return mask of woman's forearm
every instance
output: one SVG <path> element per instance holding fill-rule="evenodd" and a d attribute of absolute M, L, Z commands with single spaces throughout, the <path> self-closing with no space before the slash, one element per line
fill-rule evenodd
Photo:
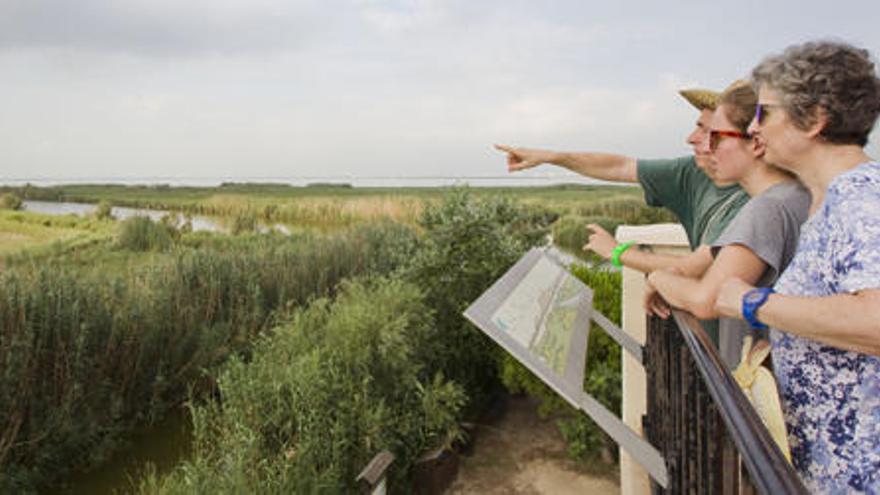
<path fill-rule="evenodd" d="M 649 278 L 651 283 L 662 297 L 672 306 L 684 309 L 700 319 L 709 319 L 717 316 L 715 309 L 715 291 L 700 280 L 677 274 L 667 270 L 652 272 Z"/>
<path fill-rule="evenodd" d="M 857 294 L 843 294 L 821 297 L 792 296 L 773 294 L 757 312 L 758 319 L 769 326 L 846 350 L 875 355 L 880 355 L 880 290 L 867 290 Z"/>
<path fill-rule="evenodd" d="M 683 255 L 656 253 L 639 249 L 634 247 L 627 250 L 620 256 L 620 260 L 624 266 L 646 273 L 669 268 L 675 268 L 684 275 L 692 277 L 700 277 L 712 262 L 712 257 L 707 248 L 703 247 L 694 252 Z"/>

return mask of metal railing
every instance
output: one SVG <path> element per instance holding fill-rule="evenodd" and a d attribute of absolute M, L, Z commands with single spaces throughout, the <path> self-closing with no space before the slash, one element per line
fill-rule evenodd
<path fill-rule="evenodd" d="M 766 494 L 798 494 L 807 492 L 796 472 L 782 454 L 696 319 L 688 313 L 674 311 L 671 319 L 649 318 L 644 364 L 647 375 L 647 413 L 643 420 L 644 431 L 648 439 L 665 457 L 669 476 L 669 486 L 665 489 L 654 483 L 653 493 L 735 494 L 756 492 Z"/>

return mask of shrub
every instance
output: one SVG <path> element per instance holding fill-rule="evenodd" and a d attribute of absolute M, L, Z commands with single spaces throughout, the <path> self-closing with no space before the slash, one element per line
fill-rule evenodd
<path fill-rule="evenodd" d="M 531 247 L 543 241 L 551 216 L 527 209 L 503 198 L 476 198 L 466 189 L 459 189 L 446 196 L 442 202 L 427 207 L 418 221 L 423 230 L 422 243 L 405 270 L 405 277 L 425 290 L 427 303 L 436 313 L 436 320 L 441 332 L 431 360 L 432 369 L 441 371 L 450 379 L 464 386 L 471 401 L 471 411 L 479 410 L 493 395 L 500 385 L 494 363 L 499 357 L 500 351 L 489 338 L 465 320 L 461 313 Z"/>
<path fill-rule="evenodd" d="M 669 222 L 677 222 L 675 216 L 668 209 L 647 206 L 642 199 L 632 198 L 621 198 L 589 204 L 577 209 L 576 214 L 587 217 L 595 216 L 613 218 L 620 224 L 627 224 L 636 225 Z"/>
<path fill-rule="evenodd" d="M 595 223 L 602 227 L 613 235 L 620 222 L 613 218 L 601 216 L 585 216 L 569 215 L 561 218 L 553 224 L 553 241 L 555 245 L 570 253 L 595 264 L 602 259 L 593 253 L 584 252 L 583 247 L 589 240 L 589 232 L 586 226 Z"/>
<path fill-rule="evenodd" d="M 112 206 L 109 202 L 105 201 L 98 202 L 98 204 L 93 214 L 96 219 L 101 220 L 111 220 L 114 218 L 112 214 Z"/>
<path fill-rule="evenodd" d="M 355 477 L 378 451 L 388 448 L 397 457 L 391 471 L 391 486 L 405 492 L 407 472 L 418 456 L 428 448 L 449 443 L 459 435 L 456 419 L 465 397 L 459 387 L 436 376 L 429 378 L 423 365 L 425 350 L 421 344 L 436 331 L 419 287 L 391 279 L 345 283 L 335 303 L 321 298 L 255 344 L 250 362 L 235 358 L 225 365 L 219 379 L 219 400 L 193 407 L 195 455 L 166 478 L 149 477 L 140 487 L 144 493 L 356 493 Z"/>
<path fill-rule="evenodd" d="M 17 194 L 10 192 L 3 194 L 0 198 L 0 209 L 19 210 L 23 207 L 23 203 L 21 199 Z"/>
<path fill-rule="evenodd" d="M 256 232 L 258 228 L 258 218 L 256 213 L 250 210 L 247 210 L 236 213 L 232 220 L 230 231 L 232 235 L 239 235 L 239 234 Z"/>
<path fill-rule="evenodd" d="M 162 223 L 153 222 L 149 217 L 143 216 L 134 216 L 123 221 L 120 226 L 117 244 L 120 248 L 136 251 L 163 251 L 168 249 L 173 243 L 173 229 Z"/>

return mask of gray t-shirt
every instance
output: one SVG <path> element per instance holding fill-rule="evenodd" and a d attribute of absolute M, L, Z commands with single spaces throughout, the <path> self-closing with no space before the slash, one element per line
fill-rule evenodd
<path fill-rule="evenodd" d="M 750 200 L 711 246 L 713 257 L 726 245 L 739 244 L 749 249 L 767 264 L 767 268 L 756 283 L 757 287 L 772 287 L 776 280 L 791 260 L 796 250 L 801 226 L 807 218 L 811 197 L 808 191 L 798 182 L 792 180 L 775 185 Z M 720 318 L 720 350 L 722 358 L 732 369 L 740 362 L 743 338 L 751 331 L 749 324 L 741 319 Z"/>

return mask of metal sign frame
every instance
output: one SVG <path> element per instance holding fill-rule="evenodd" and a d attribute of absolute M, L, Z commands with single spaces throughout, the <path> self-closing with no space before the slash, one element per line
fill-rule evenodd
<path fill-rule="evenodd" d="M 665 488 L 668 484 L 668 476 L 665 461 L 659 451 L 625 424 L 622 420 L 583 390 L 584 376 L 590 321 L 595 322 L 636 359 L 642 363 L 642 346 L 592 307 L 593 291 L 569 273 L 561 261 L 567 258 L 554 249 L 533 248 L 464 311 L 464 316 L 500 345 L 572 406 L 584 412 L 604 431 L 640 463 L 657 482 Z M 510 334 L 510 330 L 499 323 L 497 316 L 499 311 L 511 297 L 522 297 L 529 294 L 521 286 L 523 281 L 538 270 L 559 270 L 551 274 L 541 273 L 545 280 L 552 279 L 555 286 L 547 289 L 555 291 L 564 283 L 579 285 L 577 312 L 573 325 L 562 372 L 553 369 L 542 356 L 537 355 Z M 543 307 L 544 313 L 538 320 L 534 331 L 537 335 L 551 308 Z"/>

